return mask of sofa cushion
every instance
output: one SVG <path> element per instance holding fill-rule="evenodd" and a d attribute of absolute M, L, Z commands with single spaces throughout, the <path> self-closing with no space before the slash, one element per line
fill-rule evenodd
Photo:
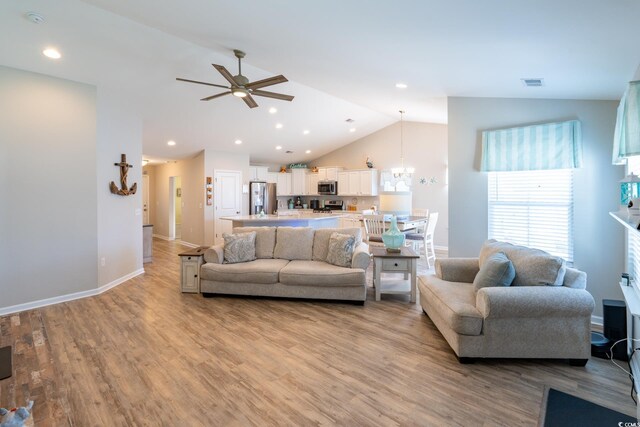
<path fill-rule="evenodd" d="M 435 275 L 428 275 L 417 278 L 421 283 L 420 290 L 423 295 L 430 300 L 431 309 L 436 310 L 439 317 L 446 321 L 450 328 L 458 334 L 476 336 L 481 334 L 483 325 L 483 318 L 481 313 L 476 307 L 476 293 L 472 283 L 456 282 L 445 281 L 436 277 Z"/>
<path fill-rule="evenodd" d="M 224 263 L 240 263 L 256 260 L 255 251 L 255 247 L 256 231 L 247 233 L 231 234 L 223 233 L 224 245 Z"/>
<path fill-rule="evenodd" d="M 314 235 L 314 229 L 307 227 L 278 227 L 276 234 L 276 243 L 274 251 L 274 258 L 293 260 L 311 260 Z"/>
<path fill-rule="evenodd" d="M 515 277 L 515 270 L 512 263 L 503 252 L 497 252 L 487 258 L 474 279 L 473 284 L 476 291 L 484 287 L 509 286 L 511 285 Z"/>
<path fill-rule="evenodd" d="M 329 242 L 331 235 L 335 232 L 351 235 L 355 237 L 355 246 L 358 246 L 362 241 L 362 233 L 361 228 L 357 227 L 351 228 L 336 228 L 316 229 L 313 244 L 313 250 L 312 259 L 316 261 L 326 261 L 329 247 Z"/>
<path fill-rule="evenodd" d="M 246 263 L 226 264 L 206 263 L 201 266 L 201 279 L 205 280 L 222 282 L 239 283 L 273 284 L 278 282 L 279 274 L 282 268 L 286 266 L 289 261 L 278 259 L 257 259 Z"/>
<path fill-rule="evenodd" d="M 365 283 L 365 271 L 361 269 L 354 269 L 336 266 L 322 261 L 309 261 L 295 260 L 288 263 L 280 272 L 279 278 L 281 283 L 288 285 L 315 286 L 340 287 L 343 286 L 363 286 Z"/>
<path fill-rule="evenodd" d="M 266 259 L 273 258 L 273 256 L 276 240 L 276 227 L 237 227 L 233 229 L 233 233 L 237 233 L 256 232 L 255 247 L 255 254 L 257 259 Z"/>
<path fill-rule="evenodd" d="M 488 258 L 492 255 L 498 252 L 503 252 L 513 264 L 515 271 L 515 278 L 512 284 L 514 286 L 544 286 L 548 285 L 557 286 L 562 286 L 566 270 L 566 263 L 562 258 L 551 255 L 545 251 L 493 240 L 488 240 L 483 246 L 480 252 L 479 259 L 479 264 L 481 268 Z"/>
<path fill-rule="evenodd" d="M 351 267 L 352 259 L 355 243 L 355 237 L 351 235 L 333 232 L 329 241 L 329 246 L 326 263 L 342 267 Z"/>

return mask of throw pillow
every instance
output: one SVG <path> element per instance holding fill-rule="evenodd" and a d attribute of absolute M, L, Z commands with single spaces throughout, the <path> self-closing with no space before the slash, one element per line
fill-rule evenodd
<path fill-rule="evenodd" d="M 355 237 L 355 246 L 359 245 L 362 241 L 362 233 L 361 228 L 357 227 L 352 228 L 336 228 L 316 229 L 313 244 L 312 259 L 316 261 L 326 261 L 328 251 L 330 236 L 335 232 L 351 235 Z"/>
<path fill-rule="evenodd" d="M 476 291 L 485 287 L 489 287 L 510 286 L 514 280 L 515 276 L 515 269 L 512 263 L 503 252 L 497 252 L 486 258 L 475 278 L 473 284 Z"/>
<path fill-rule="evenodd" d="M 276 242 L 276 227 L 236 227 L 232 230 L 234 234 L 239 233 L 246 233 L 254 231 L 256 232 L 256 238 L 255 242 L 256 250 L 256 258 L 261 259 L 268 259 L 273 258 L 275 244 Z"/>
<path fill-rule="evenodd" d="M 352 258 L 355 244 L 355 237 L 352 235 L 333 232 L 329 240 L 329 247 L 326 262 L 337 266 L 346 267 L 351 267 Z"/>
<path fill-rule="evenodd" d="M 231 234 L 223 233 L 224 243 L 224 263 L 231 264 L 252 261 L 256 259 L 255 241 L 256 237 L 256 231 L 247 233 Z"/>
<path fill-rule="evenodd" d="M 479 257 L 479 264 L 481 268 L 490 255 L 499 252 L 503 252 L 513 264 L 516 272 L 516 276 L 512 286 L 563 286 L 564 278 L 566 271 L 566 263 L 562 258 L 555 256 L 541 250 L 493 240 L 488 240 L 481 249 Z"/>

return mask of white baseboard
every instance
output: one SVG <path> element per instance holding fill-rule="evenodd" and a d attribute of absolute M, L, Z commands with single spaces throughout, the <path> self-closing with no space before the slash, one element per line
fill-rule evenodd
<path fill-rule="evenodd" d="M 163 240 L 170 241 L 175 240 L 173 239 L 172 239 L 167 236 L 156 234 L 154 232 L 153 236 L 154 238 L 158 238 Z"/>
<path fill-rule="evenodd" d="M 184 241 L 181 240 L 180 243 L 184 246 L 186 246 L 192 248 L 197 248 L 201 246 L 202 245 L 199 245 Z"/>
<path fill-rule="evenodd" d="M 131 279 L 132 278 L 144 273 L 144 269 L 142 268 L 135 271 L 97 288 L 59 296 L 44 299 L 26 303 L 0 308 L 0 316 L 11 314 L 24 311 L 51 305 L 75 300 L 101 294 Z"/>
<path fill-rule="evenodd" d="M 434 245 L 435 250 L 439 251 L 448 252 L 448 247 L 444 246 L 442 246 Z"/>

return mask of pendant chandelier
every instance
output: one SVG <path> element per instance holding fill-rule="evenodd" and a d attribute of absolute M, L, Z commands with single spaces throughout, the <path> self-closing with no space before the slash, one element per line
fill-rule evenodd
<path fill-rule="evenodd" d="M 412 174 L 414 173 L 415 169 L 411 167 L 405 167 L 404 164 L 403 141 L 403 118 L 404 110 L 399 111 L 401 117 L 400 120 L 400 152 L 401 168 L 392 168 L 391 170 L 395 178 L 411 178 Z"/>

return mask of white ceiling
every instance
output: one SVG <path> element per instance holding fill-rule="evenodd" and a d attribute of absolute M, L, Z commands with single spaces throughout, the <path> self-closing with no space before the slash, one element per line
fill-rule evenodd
<path fill-rule="evenodd" d="M 0 27 L 5 35 L 0 40 L 0 64 L 95 84 L 100 88 L 122 92 L 139 111 L 143 122 L 144 154 L 165 158 L 181 158 L 205 148 L 249 153 L 253 161 L 283 163 L 312 159 L 399 120 L 397 110 L 406 109 L 406 120 L 446 123 L 446 96 L 462 96 L 593 99 L 618 99 L 640 62 L 638 49 L 640 4 L 637 0 L 540 0 L 536 1 L 472 0 L 443 1 L 407 0 L 390 2 L 361 0 L 290 1 L 148 0 L 9 0 L 0 3 Z M 216 93 L 217 89 L 174 81 L 176 76 L 224 84 L 224 80 L 209 64 L 223 64 L 235 75 L 237 67 L 232 48 L 244 49 L 243 72 L 251 81 L 282 73 L 291 81 L 267 89 L 297 96 L 292 103 L 255 97 L 261 107 L 249 110 L 243 102 L 230 96 L 204 103 L 198 99 Z M 55 63 L 39 54 L 46 44 L 57 45 L 65 56 Z M 545 88 L 525 88 L 520 81 L 522 77 L 544 77 Z M 24 13 L 32 9 L 44 14 L 46 22 L 37 26 L 24 18 Z M 409 89 L 396 89 L 395 82 L 408 83 Z M 267 112 L 272 105 L 280 110 L 274 116 Z M 170 138 L 179 143 L 173 148 L 165 144 Z M 352 126 L 344 122 L 347 117 L 357 120 Z M 273 128 L 278 121 L 285 126 L 280 131 Z M 242 138 L 240 147 L 232 142 Z M 293 149 L 293 156 L 282 153 Z"/>

